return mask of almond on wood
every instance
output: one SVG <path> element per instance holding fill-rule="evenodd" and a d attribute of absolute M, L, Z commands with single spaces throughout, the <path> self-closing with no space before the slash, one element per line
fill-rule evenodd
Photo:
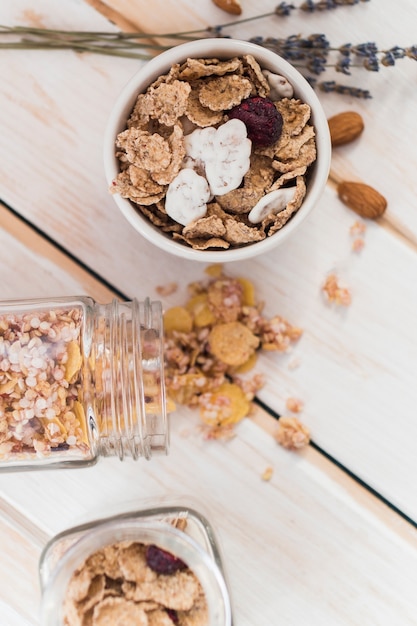
<path fill-rule="evenodd" d="M 243 12 L 239 0 L 213 0 L 214 4 L 223 10 L 227 12 L 235 15 L 239 15 Z"/>
<path fill-rule="evenodd" d="M 337 192 L 341 201 L 363 218 L 375 219 L 381 216 L 385 211 L 387 207 L 387 200 L 377 190 L 370 186 L 359 182 L 355 182 L 343 181 L 337 185 Z"/>
<path fill-rule="evenodd" d="M 346 144 L 351 142 L 358 138 L 362 133 L 364 129 L 364 124 L 362 116 L 358 113 L 353 111 L 347 111 L 335 115 L 328 120 L 332 146 L 337 146 Z"/>

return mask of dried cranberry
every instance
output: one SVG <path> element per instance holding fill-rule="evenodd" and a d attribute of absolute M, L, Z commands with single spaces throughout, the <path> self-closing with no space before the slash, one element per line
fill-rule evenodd
<path fill-rule="evenodd" d="M 177 613 L 175 610 L 167 608 L 166 611 L 166 612 L 174 624 L 179 624 L 179 621 Z"/>
<path fill-rule="evenodd" d="M 146 547 L 146 561 L 148 566 L 157 573 L 167 575 L 172 574 L 177 571 L 186 568 L 186 564 L 180 559 L 155 545 L 152 544 Z"/>
<path fill-rule="evenodd" d="M 282 116 L 275 106 L 272 100 L 258 96 L 254 96 L 243 100 L 240 104 L 232 108 L 228 113 L 229 118 L 233 118 L 241 120 L 246 126 L 249 139 L 257 146 L 269 146 L 276 142 L 280 137 L 282 132 L 283 120 Z"/>

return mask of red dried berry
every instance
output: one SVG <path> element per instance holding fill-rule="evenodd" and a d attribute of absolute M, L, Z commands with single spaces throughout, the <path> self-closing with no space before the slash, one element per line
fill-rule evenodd
<path fill-rule="evenodd" d="M 175 572 L 186 568 L 186 564 L 180 559 L 155 545 L 152 544 L 146 547 L 146 561 L 148 566 L 157 573 L 167 575 L 173 574 Z"/>
<path fill-rule="evenodd" d="M 174 624 L 179 624 L 179 620 L 178 616 L 177 611 L 167 608 L 166 611 L 171 620 Z"/>
<path fill-rule="evenodd" d="M 229 118 L 239 119 L 245 123 L 249 139 L 257 146 L 269 146 L 276 142 L 280 137 L 282 132 L 283 122 L 282 116 L 275 106 L 272 100 L 258 96 L 254 96 L 244 100 L 238 105 L 232 108 L 228 113 Z"/>

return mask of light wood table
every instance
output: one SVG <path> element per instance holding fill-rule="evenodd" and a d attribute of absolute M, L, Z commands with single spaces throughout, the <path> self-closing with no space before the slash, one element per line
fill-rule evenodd
<path fill-rule="evenodd" d="M 357 110 L 365 120 L 365 132 L 355 143 L 333 150 L 331 178 L 321 201 L 297 234 L 275 251 L 245 263 L 231 264 L 227 272 L 252 278 L 269 314 L 279 313 L 305 331 L 291 355 L 263 354 L 258 367 L 268 378 L 252 419 L 244 419 L 229 442 L 205 441 L 200 435 L 198 414 L 180 409 L 171 418 L 171 454 L 147 463 L 103 459 L 92 469 L 0 474 L 0 623 L 5 626 L 39 625 L 38 555 L 53 534 L 108 510 L 109 503 L 122 508 L 139 508 L 150 499 L 191 496 L 202 502 L 219 534 L 231 587 L 237 626 L 319 625 L 410 626 L 417 623 L 416 589 L 417 575 L 417 383 L 417 212 L 416 208 L 417 62 L 405 58 L 375 74 L 356 68 L 348 78 L 328 71 L 324 77 L 370 89 L 374 98 L 367 100 L 318 92 L 327 116 L 346 110 Z M 183 288 L 163 300 L 164 307 L 182 303 L 187 283 L 202 278 L 204 267 L 174 258 L 148 244 L 127 223 L 108 194 L 102 163 L 103 133 L 114 99 L 142 61 L 66 51 L 0 50 L 0 122 L 0 257 L 2 298 L 88 294 L 103 303 L 114 297 L 156 297 L 155 286 L 179 280 Z M 310 14 L 297 10 L 288 18 L 269 17 L 230 28 L 227 33 L 244 40 L 256 35 L 283 37 L 293 34 L 325 33 L 333 45 L 374 41 L 381 47 L 414 45 L 417 8 L 414 0 L 377 0 Z M 233 20 L 208 0 L 108 0 L 107 5 L 140 31 L 158 33 L 193 29 Z M 0 24 L 76 30 L 116 30 L 115 26 L 84 0 L 1 0 Z M 353 253 L 350 229 L 357 217 L 337 199 L 335 180 L 359 180 L 375 187 L 388 199 L 388 211 L 379 222 L 368 222 L 361 253 Z M 301 419 L 312 432 L 312 444 L 299 453 L 287 451 L 275 442 L 276 416 L 286 414 L 285 402 L 291 396 L 305 401 Z M 352 305 L 343 310 L 327 306 L 319 292 L 325 275 L 334 270 L 352 289 Z M 274 9 L 276 1 L 241 0 L 244 18 Z M 260 477 L 267 466 L 274 468 L 269 483 Z"/>

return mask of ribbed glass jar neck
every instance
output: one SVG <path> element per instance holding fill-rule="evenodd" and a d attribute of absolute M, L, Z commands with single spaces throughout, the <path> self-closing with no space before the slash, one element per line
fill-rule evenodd
<path fill-rule="evenodd" d="M 150 458 L 154 452 L 168 452 L 168 436 L 164 376 L 162 307 L 160 302 L 152 302 L 148 299 L 142 302 L 135 299 L 129 302 L 114 302 L 104 305 L 95 304 L 91 318 L 91 335 L 90 369 L 92 376 L 90 413 L 87 417 L 99 456 L 137 457 Z"/>

